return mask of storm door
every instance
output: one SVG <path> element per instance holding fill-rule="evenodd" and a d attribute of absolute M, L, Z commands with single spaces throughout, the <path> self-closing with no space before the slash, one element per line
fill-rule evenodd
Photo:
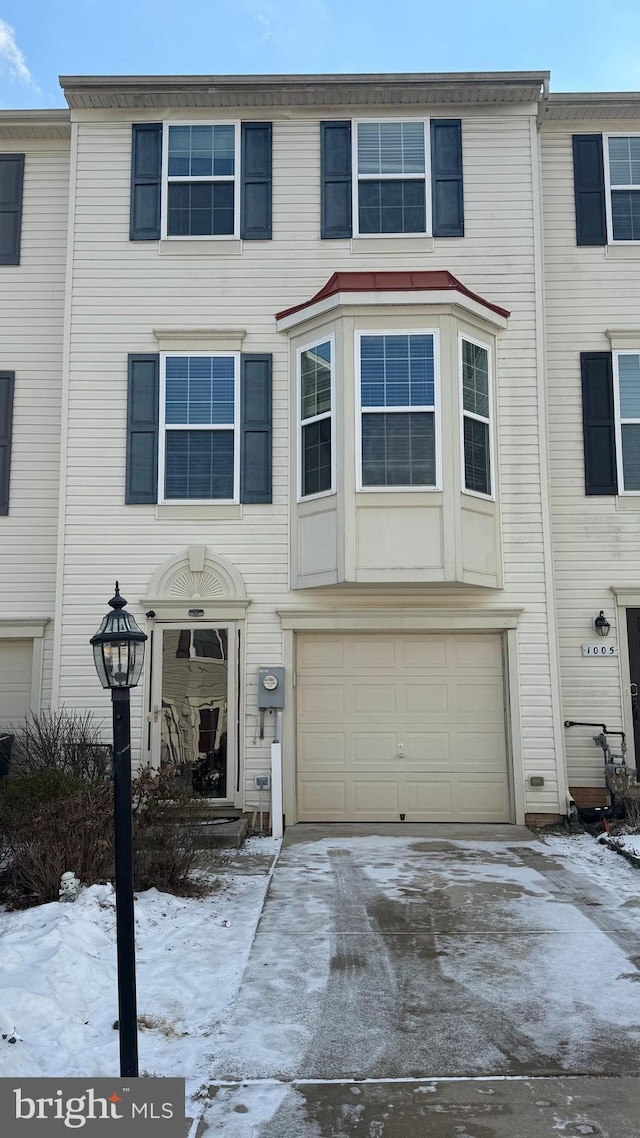
<path fill-rule="evenodd" d="M 235 637 L 231 625 L 155 625 L 154 636 L 152 719 L 153 765 L 170 765 L 182 785 L 196 796 L 225 801 L 233 801 L 235 754 Z"/>

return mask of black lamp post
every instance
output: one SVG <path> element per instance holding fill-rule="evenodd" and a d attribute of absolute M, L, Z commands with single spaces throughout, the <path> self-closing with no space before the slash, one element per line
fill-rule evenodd
<path fill-rule="evenodd" d="M 147 639 L 131 614 L 125 611 L 126 600 L 120 596 L 118 581 L 114 597 L 109 601 L 112 611 L 105 616 L 97 633 L 90 642 L 93 647 L 95 667 L 103 687 L 111 690 L 113 717 L 113 752 L 116 914 L 119 1026 L 120 1072 L 122 1076 L 138 1077 L 137 1014 L 136 994 L 132 803 L 131 790 L 130 691 L 139 681 L 144 659 L 144 643 Z"/>

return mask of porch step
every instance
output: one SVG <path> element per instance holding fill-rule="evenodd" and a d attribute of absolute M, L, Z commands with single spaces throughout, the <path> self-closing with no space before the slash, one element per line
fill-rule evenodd
<path fill-rule="evenodd" d="M 202 850 L 228 848 L 239 848 L 243 843 L 249 829 L 249 816 L 244 814 L 238 815 L 234 817 L 225 816 L 205 818 L 199 821 L 196 839 L 196 848 Z"/>

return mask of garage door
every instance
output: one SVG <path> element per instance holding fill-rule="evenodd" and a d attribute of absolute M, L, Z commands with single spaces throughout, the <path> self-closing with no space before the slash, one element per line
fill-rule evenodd
<path fill-rule="evenodd" d="M 300 634 L 297 639 L 297 764 L 298 814 L 301 821 L 400 821 L 459 821 L 502 822 L 510 820 L 505 738 L 502 653 L 500 635 L 464 634 Z"/>
<path fill-rule="evenodd" d="M 33 641 L 24 639 L 0 639 L 0 726 L 6 726 L 12 723 L 16 724 L 28 714 L 30 708 Z"/>

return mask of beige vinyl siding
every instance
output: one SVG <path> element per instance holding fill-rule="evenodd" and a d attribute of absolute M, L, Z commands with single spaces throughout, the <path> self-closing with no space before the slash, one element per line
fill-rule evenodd
<path fill-rule="evenodd" d="M 537 421 L 531 118 L 521 110 L 464 108 L 465 239 L 435 239 L 433 252 L 380 252 L 351 251 L 350 241 L 320 241 L 319 119 L 349 117 L 351 111 L 331 106 L 330 113 L 292 110 L 268 116 L 262 107 L 254 118 L 273 117 L 273 241 L 244 243 L 241 256 L 218 252 L 159 256 L 157 244 L 128 241 L 131 119 L 157 121 L 162 113 L 79 112 L 77 194 L 73 259 L 66 509 L 64 527 L 64 622 L 61 648 L 60 701 L 107 712 L 107 701 L 96 683 L 87 642 L 98 623 L 117 576 L 138 617 L 150 578 L 157 566 L 190 544 L 206 544 L 235 563 L 243 577 L 251 603 L 247 612 L 246 800 L 256 802 L 252 776 L 268 767 L 268 741 L 259 743 L 256 698 L 257 666 L 282 663 L 282 635 L 277 608 L 291 603 L 319 608 L 353 602 L 358 590 L 288 592 L 288 336 L 275 332 L 274 312 L 310 298 L 335 270 L 447 269 L 484 297 L 511 310 L 509 329 L 499 342 L 499 425 L 505 578 L 501 602 L 524 607 L 519 632 L 519 662 L 526 772 L 545 775 L 545 789 L 530 793 L 527 810 L 558 809 L 546 605 Z M 157 518 L 155 507 L 124 507 L 127 352 L 157 350 L 153 329 L 180 326 L 247 329 L 243 351 L 274 352 L 274 494 L 272 506 L 242 506 L 240 519 L 195 521 L 179 516 Z M 412 593 L 390 587 L 366 593 L 366 605 L 408 603 Z M 496 594 L 470 588 L 462 595 L 481 604 L 495 602 Z M 134 711 L 135 747 L 139 747 L 142 692 L 137 691 Z M 178 119 L 215 118 L 213 112 L 180 112 Z M 439 589 L 420 595 L 447 602 L 453 592 Z M 437 108 L 439 118 L 459 114 L 459 108 Z"/>
<path fill-rule="evenodd" d="M 564 717 L 576 720 L 600 720 L 612 728 L 627 727 L 631 753 L 634 747 L 629 709 L 623 691 L 620 666 L 625 654 L 626 627 L 617 628 L 615 602 L 610 586 L 640 588 L 640 499 L 626 498 L 622 509 L 615 496 L 589 497 L 585 496 L 580 363 L 580 351 L 610 351 L 611 345 L 604 331 L 614 328 L 640 329 L 638 290 L 640 248 L 577 247 L 576 242 L 571 134 L 640 131 L 640 120 L 584 121 L 546 123 L 542 132 L 545 243 L 550 455 L 555 570 Z M 591 742 L 592 730 L 575 728 L 567 731 L 567 757 L 569 781 L 572 785 L 602 785 L 602 752 Z M 598 640 L 591 622 L 602 608 L 613 626 L 607 643 L 618 643 L 620 657 L 594 661 L 581 655 L 581 643 Z"/>
<path fill-rule="evenodd" d="M 9 515 L 0 519 L 0 621 L 19 617 L 53 617 L 54 608 L 61 420 L 60 415 L 68 194 L 69 139 L 0 139 L 0 152 L 25 153 L 21 254 L 20 266 L 0 266 L 0 369 L 15 371 L 15 384 Z M 48 703 L 51 682 L 52 629 L 46 628 L 42 699 Z"/>

